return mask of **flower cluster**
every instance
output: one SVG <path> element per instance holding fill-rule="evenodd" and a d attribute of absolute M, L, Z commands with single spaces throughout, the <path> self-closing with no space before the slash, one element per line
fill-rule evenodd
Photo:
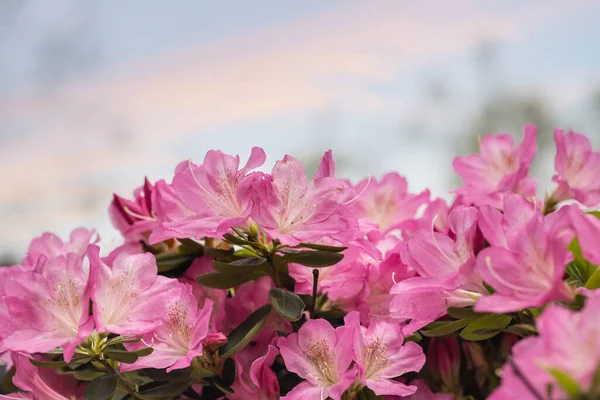
<path fill-rule="evenodd" d="M 0 387 L 0 397 L 19 399 L 288 399 L 346 400 L 361 399 L 593 399 L 600 396 L 600 214 L 585 208 L 600 204 L 600 157 L 583 134 L 556 130 L 555 190 L 543 199 L 536 199 L 536 182 L 527 174 L 536 152 L 536 128 L 528 124 L 518 145 L 509 134 L 485 135 L 480 142 L 480 153 L 454 159 L 453 166 L 464 182 L 450 204 L 425 192 L 410 193 L 405 179 L 396 172 L 354 183 L 336 177 L 332 151 L 325 153 L 315 176 L 309 180 L 300 161 L 287 155 L 268 173 L 257 170 L 267 161 L 263 150 L 255 147 L 243 167 L 239 157 L 209 150 L 201 164 L 185 161 L 176 166 L 172 181 L 143 182 L 130 199 L 115 194 L 109 208 L 110 220 L 125 240 L 117 249 L 105 249 L 95 231 L 77 228 L 66 241 L 49 232 L 33 240 L 21 264 L 0 269 L 0 359 L 6 371 Z"/>

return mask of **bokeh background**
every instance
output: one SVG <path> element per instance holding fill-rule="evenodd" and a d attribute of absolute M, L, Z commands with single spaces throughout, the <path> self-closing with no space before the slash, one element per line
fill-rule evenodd
<path fill-rule="evenodd" d="M 120 242 L 105 213 L 113 191 L 127 197 L 146 175 L 151 179 L 170 178 L 177 162 L 191 158 L 199 162 L 209 148 L 247 156 L 252 145 L 264 146 L 269 156 L 267 168 L 288 152 L 304 160 L 309 171 L 314 171 L 320 154 L 332 147 L 340 175 L 354 179 L 395 169 L 407 177 L 412 191 L 430 187 L 434 195 L 444 197 L 459 182 L 449 165 L 454 155 L 474 152 L 480 134 L 507 131 L 520 137 L 523 124 L 534 121 L 540 127 L 538 145 L 542 148 L 533 172 L 540 180 L 541 195 L 550 182 L 553 155 L 552 130 L 558 126 L 587 133 L 598 146 L 600 121 L 600 2 L 592 0 L 506 1 L 461 0 L 413 1 L 293 1 L 263 0 L 257 1 L 41 0 L 0 0 L 0 264 L 19 262 L 31 238 L 46 230 L 65 235 L 76 226 L 97 227 L 107 247 Z"/>

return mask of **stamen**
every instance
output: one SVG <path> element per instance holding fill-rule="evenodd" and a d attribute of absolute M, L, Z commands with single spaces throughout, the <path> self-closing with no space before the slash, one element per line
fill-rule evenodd
<path fill-rule="evenodd" d="M 443 252 L 436 239 L 435 236 L 434 227 L 435 229 L 435 223 L 439 215 L 436 214 L 432 221 L 431 230 L 431 234 L 434 245 L 443 257 L 452 264 L 455 265 L 456 261 L 453 260 L 447 255 Z"/>
<path fill-rule="evenodd" d="M 123 206 L 124 211 L 128 214 L 134 217 L 142 220 L 151 221 L 155 221 L 155 219 L 151 217 L 138 214 L 129 209 L 127 206 Z"/>
<path fill-rule="evenodd" d="M 394 284 L 397 284 L 398 283 L 395 279 L 396 272 L 394 272 L 396 271 L 392 272 L 392 280 Z"/>
<path fill-rule="evenodd" d="M 533 293 L 537 292 L 537 290 L 532 288 L 522 287 L 513 284 L 503 279 L 494 269 L 489 256 L 485 258 L 486 265 L 491 275 L 497 280 L 504 285 L 516 291 L 528 292 Z"/>
<path fill-rule="evenodd" d="M 139 340 L 147 347 L 153 347 L 153 346 L 149 344 L 143 339 L 143 338 Z M 153 342 L 154 338 L 152 338 L 152 344 L 154 344 Z"/>
<path fill-rule="evenodd" d="M 188 164 L 190 172 L 192 176 L 199 188 L 203 191 L 209 196 L 216 201 L 218 201 L 218 199 L 203 187 L 197 179 L 193 171 L 191 159 L 188 159 Z"/>
<path fill-rule="evenodd" d="M 352 203 L 360 198 L 366 191 L 370 184 L 372 179 L 372 175 L 370 174 L 369 174 L 367 182 L 365 186 L 358 195 L 348 201 L 343 203 L 345 205 L 351 204 Z"/>

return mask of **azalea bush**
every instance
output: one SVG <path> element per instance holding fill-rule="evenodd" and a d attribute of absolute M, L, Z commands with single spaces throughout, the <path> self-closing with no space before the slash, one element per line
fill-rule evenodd
<path fill-rule="evenodd" d="M 507 134 L 482 136 L 479 154 L 456 158 L 452 165 L 465 183 L 454 192 L 451 204 L 423 193 L 410 193 L 405 178 L 395 173 L 354 183 L 336 177 L 332 152 L 324 154 L 315 177 L 307 177 L 300 161 L 287 155 L 269 173 L 257 172 L 267 159 L 263 150 L 255 147 L 244 167 L 239 158 L 210 150 L 200 165 L 188 160 L 177 165 L 172 182 L 145 182 L 130 198 L 114 195 L 108 215 L 125 240 L 117 249 L 100 248 L 96 231 L 79 227 L 66 240 L 48 232 L 33 240 L 22 264 L 0 269 L 0 355 L 7 367 L 2 381 L 3 399 L 262 399 L 535 399 L 598 399 L 600 395 L 600 215 L 587 209 L 600 203 L 600 153 L 593 151 L 585 135 L 557 130 L 554 186 L 543 199 L 536 198 L 536 183 L 527 173 L 536 152 L 536 128 L 526 125 L 520 144 Z"/>

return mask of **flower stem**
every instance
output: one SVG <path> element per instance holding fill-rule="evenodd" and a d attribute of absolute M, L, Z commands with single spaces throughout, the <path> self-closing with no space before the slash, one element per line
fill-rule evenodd
<path fill-rule="evenodd" d="M 315 309 L 317 300 L 317 293 L 318 285 L 319 271 L 318 269 L 314 269 L 312 270 L 313 278 L 312 303 L 310 309 L 310 315 L 311 319 L 314 318 Z"/>

